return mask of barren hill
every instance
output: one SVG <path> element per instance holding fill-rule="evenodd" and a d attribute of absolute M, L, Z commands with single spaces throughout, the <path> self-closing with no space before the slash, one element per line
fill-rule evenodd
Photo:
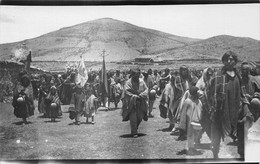
<path fill-rule="evenodd" d="M 226 51 L 231 50 L 237 53 L 240 61 L 246 60 L 255 61 L 260 61 L 260 41 L 255 40 L 250 38 L 236 37 L 225 35 L 219 35 L 221 36 L 217 36 L 203 40 L 195 42 L 183 47 L 173 49 L 162 54 L 161 53 L 161 58 L 168 59 L 172 59 L 173 57 L 180 60 L 187 59 L 220 59 L 221 57 Z"/>
<path fill-rule="evenodd" d="M 33 39 L 26 40 L 26 45 L 32 49 L 32 54 L 33 60 L 79 60 L 80 55 L 83 55 L 84 59 L 92 61 L 101 60 L 100 53 L 104 48 L 109 55 L 106 57 L 107 61 L 116 61 L 132 59 L 141 55 L 155 54 L 169 49 L 183 46 L 199 40 L 177 36 L 150 29 L 140 27 L 124 22 L 108 18 L 104 18 L 80 24 L 70 27 L 63 28 L 57 31 L 52 32 Z M 15 43 L 0 45 L 1 56 L 1 60 L 10 59 L 13 49 L 16 49 L 22 43 L 20 42 Z"/>
<path fill-rule="evenodd" d="M 31 39 L 20 42 L 5 44 L 0 44 L 0 60 L 9 60 L 13 56 L 15 51 L 25 42 L 28 47 L 32 50 L 32 61 L 70 61 L 79 60 L 81 54 L 86 61 L 98 61 L 102 60 L 100 54 L 104 48 L 109 55 L 105 57 L 107 61 L 114 61 L 131 60 L 137 57 L 150 57 L 154 59 L 169 60 L 203 60 L 220 59 L 224 52 L 228 50 L 232 50 L 238 53 L 240 60 L 245 60 L 260 61 L 260 41 L 249 38 L 235 37 L 226 35 L 222 35 L 202 40 L 178 36 L 150 29 L 140 27 L 121 21 L 109 18 L 101 19 L 90 21 L 70 27 L 66 27 L 56 31 Z"/>

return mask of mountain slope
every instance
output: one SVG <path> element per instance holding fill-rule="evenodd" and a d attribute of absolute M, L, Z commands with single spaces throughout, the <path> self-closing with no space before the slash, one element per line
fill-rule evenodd
<path fill-rule="evenodd" d="M 175 59 L 220 59 L 223 54 L 227 51 L 230 50 L 236 52 L 240 61 L 247 60 L 256 61 L 260 61 L 260 41 L 255 40 L 250 38 L 236 37 L 225 35 L 221 35 L 199 41 L 190 44 L 186 46 L 174 49 L 166 52 L 166 53 L 160 55 L 165 59 L 170 59 L 174 56 Z"/>
<path fill-rule="evenodd" d="M 41 36 L 37 38 L 31 39 L 25 41 L 28 47 L 32 49 L 33 60 L 79 60 L 81 54 L 85 60 L 101 60 L 100 53 L 104 48 L 109 55 L 106 57 L 107 61 L 114 61 L 127 60 L 144 55 L 158 53 L 166 49 L 179 47 L 198 41 L 198 39 L 194 39 L 177 36 L 149 29 L 143 28 L 120 21 L 109 18 L 105 18 L 84 23 L 70 27 L 63 28 L 59 30 Z M 10 44 L 0 45 L 1 55 L 2 60 L 10 59 L 10 51 L 11 51 L 19 46 L 20 42 Z"/>
<path fill-rule="evenodd" d="M 41 36 L 36 38 L 30 39 L 20 42 L 5 44 L 0 44 L 0 60 L 8 60 L 12 58 L 23 43 L 25 43 L 32 51 L 32 61 L 49 61 L 53 60 L 58 61 L 72 61 L 79 60 L 81 55 L 87 61 L 98 61 L 102 60 L 101 53 L 104 49 L 108 55 L 106 57 L 106 61 L 113 61 L 132 60 L 137 57 L 150 57 L 154 59 L 167 60 L 183 60 L 187 59 L 206 60 L 217 59 L 218 61 L 226 51 L 231 50 L 237 53 L 240 60 L 260 61 L 260 41 L 249 38 L 235 37 L 226 35 L 222 35 L 202 40 L 178 36 L 150 29 L 140 27 L 121 21 L 108 18 L 103 18 L 64 28 Z"/>

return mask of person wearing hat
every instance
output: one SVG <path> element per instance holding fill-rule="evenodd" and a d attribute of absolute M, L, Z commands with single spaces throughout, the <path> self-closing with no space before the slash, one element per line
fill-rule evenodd
<path fill-rule="evenodd" d="M 54 122 L 55 122 L 55 118 L 56 118 L 61 115 L 62 115 L 61 108 L 61 103 L 58 95 L 57 90 L 55 86 L 52 86 L 50 89 L 50 91 L 45 100 L 46 106 L 46 112 L 49 114 L 47 114 L 50 119 L 51 117 L 51 121 Z"/>
<path fill-rule="evenodd" d="M 75 123 L 76 125 L 80 125 L 80 117 L 83 113 L 83 111 L 85 104 L 85 94 L 83 92 L 83 88 L 82 86 L 78 84 L 77 86 L 76 84 L 75 91 L 72 95 L 69 108 L 69 116 L 71 120 L 75 119 Z"/>
<path fill-rule="evenodd" d="M 43 117 L 49 117 L 48 114 L 49 114 L 48 109 L 48 107 L 46 105 L 46 101 L 45 101 L 48 94 L 49 94 L 51 86 L 53 85 L 52 82 L 53 82 L 52 79 L 52 75 L 48 74 L 44 74 L 43 78 L 42 79 L 41 84 L 39 88 L 39 94 L 38 109 L 39 113 L 43 113 Z"/>
<path fill-rule="evenodd" d="M 187 126 L 187 141 L 186 150 L 188 151 L 187 154 L 190 155 L 194 155 L 199 152 L 194 148 L 194 144 L 195 140 L 199 137 L 200 132 L 202 129 L 200 122 L 201 120 L 202 103 L 201 102 L 199 99 L 199 94 L 198 92 L 199 88 L 195 86 L 191 86 L 191 87 L 189 90 L 189 92 L 190 96 L 186 99 L 184 100 L 182 112 L 183 113 L 185 114 L 185 118 L 182 119 L 179 127 L 185 127 L 185 131 Z"/>
<path fill-rule="evenodd" d="M 140 77 L 140 73 L 141 73 L 140 69 L 137 68 L 132 70 L 132 74 L 130 79 L 126 81 L 124 89 L 125 89 L 124 95 L 124 99 L 123 103 L 122 112 L 123 121 L 127 121 L 130 120 L 131 132 L 131 133 L 134 138 L 138 137 L 138 133 L 137 131 L 140 124 L 142 120 L 147 121 L 148 119 L 147 113 L 148 107 L 147 101 L 148 97 L 148 88 L 145 83 Z"/>
<path fill-rule="evenodd" d="M 247 99 L 250 103 L 249 109 L 253 114 L 254 118 L 254 122 L 256 122 L 258 120 L 260 112 L 260 76 L 252 76 L 251 73 L 252 68 L 248 62 L 243 62 L 241 65 L 241 74 L 242 80 L 241 78 L 242 89 L 244 89 L 246 94 L 245 94 Z"/>
<path fill-rule="evenodd" d="M 242 158 L 243 157 L 244 157 L 245 146 L 248 140 L 248 130 L 252 127 L 253 123 L 257 121 L 259 117 L 260 111 L 260 99 L 259 101 L 260 95 L 260 78 L 256 76 L 252 76 L 251 73 L 252 69 L 251 65 L 247 62 L 243 62 L 241 65 L 241 82 L 242 88 L 249 103 L 249 108 L 241 108 L 239 114 L 238 122 L 237 126 L 238 152 Z"/>
<path fill-rule="evenodd" d="M 27 124 L 27 118 L 33 115 L 34 115 L 34 108 L 35 110 L 33 99 L 33 91 L 29 75 L 28 75 L 24 72 L 20 72 L 18 76 L 18 82 L 15 86 L 14 91 L 14 95 L 12 105 L 14 108 L 14 115 L 18 118 L 22 118 L 24 124 Z"/>
<path fill-rule="evenodd" d="M 222 57 L 222 61 L 224 66 L 214 74 L 208 86 L 207 90 L 207 94 L 209 105 L 209 109 L 211 125 L 210 132 L 211 132 L 212 150 L 214 158 L 218 158 L 220 147 L 221 138 L 223 141 L 226 136 L 234 136 L 237 130 L 237 126 L 239 115 L 239 110 L 242 106 L 242 108 L 247 108 L 249 103 L 246 98 L 244 91 L 241 87 L 241 82 L 240 76 L 235 66 L 238 61 L 237 54 L 232 51 L 227 51 Z"/>

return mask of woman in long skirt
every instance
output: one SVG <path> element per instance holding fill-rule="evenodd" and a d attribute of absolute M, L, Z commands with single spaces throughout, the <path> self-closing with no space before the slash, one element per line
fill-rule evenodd
<path fill-rule="evenodd" d="M 20 73 L 18 78 L 18 82 L 15 87 L 14 91 L 14 95 L 12 104 L 14 108 L 14 115 L 19 118 L 21 118 L 23 119 L 23 123 L 27 124 L 27 118 L 33 115 L 34 115 L 34 108 L 35 110 L 33 99 L 33 91 L 31 83 L 30 78 L 25 72 L 21 72 L 23 73 Z"/>
<path fill-rule="evenodd" d="M 61 115 L 61 103 L 58 95 L 57 90 L 55 86 L 53 86 L 50 88 L 50 92 L 47 96 L 45 100 L 46 106 L 46 107 L 48 114 L 49 118 L 51 118 L 51 121 L 54 122 L 57 117 Z"/>

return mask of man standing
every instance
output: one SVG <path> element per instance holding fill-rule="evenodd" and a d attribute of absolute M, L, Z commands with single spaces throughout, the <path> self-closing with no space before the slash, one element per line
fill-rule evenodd
<path fill-rule="evenodd" d="M 145 83 L 144 81 L 139 78 L 141 72 L 139 68 L 132 70 L 131 78 L 130 79 L 126 81 L 124 89 L 125 89 L 124 96 L 124 100 L 122 110 L 123 121 L 127 121 L 130 120 L 131 132 L 134 138 L 138 137 L 138 135 L 137 131 L 140 124 L 142 120 L 146 121 L 148 120 L 147 111 L 148 107 L 147 103 L 148 93 L 148 88 Z"/>
<path fill-rule="evenodd" d="M 218 158 L 219 151 L 220 147 L 221 137 L 223 140 L 225 136 L 230 135 L 228 136 L 234 135 L 237 129 L 237 124 L 238 120 L 239 110 L 242 107 L 247 107 L 248 103 L 242 91 L 240 82 L 239 75 L 235 67 L 238 61 L 237 56 L 234 52 L 228 50 L 222 57 L 222 61 L 224 65 L 220 70 L 216 72 L 211 81 L 207 89 L 208 99 L 209 97 L 210 112 L 211 128 L 211 132 L 212 150 L 214 158 Z"/>

